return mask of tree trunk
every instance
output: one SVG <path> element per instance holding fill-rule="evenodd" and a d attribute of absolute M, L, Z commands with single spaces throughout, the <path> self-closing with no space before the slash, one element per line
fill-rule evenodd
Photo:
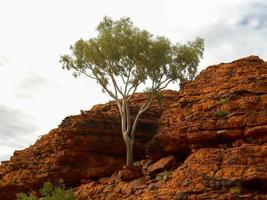
<path fill-rule="evenodd" d="M 124 140 L 126 147 L 127 150 L 126 153 L 127 166 L 128 166 L 132 167 L 133 165 L 133 141 L 132 143 L 128 136 L 127 134 L 125 137 L 124 135 Z"/>

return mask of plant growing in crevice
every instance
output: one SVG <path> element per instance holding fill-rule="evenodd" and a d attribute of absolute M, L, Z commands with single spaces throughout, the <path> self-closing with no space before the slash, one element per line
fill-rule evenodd
<path fill-rule="evenodd" d="M 260 94 L 256 94 L 255 98 L 256 100 L 256 102 L 260 102 L 261 100 L 261 95 Z"/>
<path fill-rule="evenodd" d="M 217 104 L 220 105 L 230 102 L 228 101 L 231 99 L 227 98 L 222 98 L 218 100 Z"/>
<path fill-rule="evenodd" d="M 172 177 L 172 173 L 169 171 L 164 170 L 166 171 L 157 174 L 156 179 L 156 180 L 161 181 L 165 181 L 171 178 Z"/>
<path fill-rule="evenodd" d="M 229 192 L 234 195 L 238 195 L 241 194 L 242 190 L 241 186 L 233 186 L 229 188 Z"/>
<path fill-rule="evenodd" d="M 227 115 L 228 115 L 228 111 L 220 110 L 216 111 L 213 113 L 213 116 L 218 117 L 223 117 Z"/>

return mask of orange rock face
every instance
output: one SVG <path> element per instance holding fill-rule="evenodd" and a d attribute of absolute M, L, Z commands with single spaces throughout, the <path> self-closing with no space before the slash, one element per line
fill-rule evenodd
<path fill-rule="evenodd" d="M 120 126 L 120 118 L 116 104 L 110 101 L 109 103 L 95 106 L 89 111 L 81 111 L 80 115 L 66 117 L 58 127 L 40 139 L 33 145 L 22 151 L 16 151 L 9 161 L 4 162 L 0 167 L 0 197 L 5 197 L 5 200 L 14 199 L 15 193 L 22 191 L 30 191 L 40 187 L 46 181 L 58 182 L 58 180 L 62 178 L 68 186 L 78 186 L 83 181 L 111 175 L 114 171 L 122 167 L 125 163 L 125 146 L 122 138 Z M 146 157 L 146 144 L 156 132 L 158 119 L 162 111 L 169 103 L 177 93 L 172 91 L 167 91 L 162 93 L 164 105 L 160 107 L 155 100 L 150 108 L 140 119 L 136 132 L 136 141 L 134 151 L 134 158 L 138 160 Z M 133 115 L 136 114 L 137 110 L 146 99 L 145 95 L 141 94 L 136 94 L 130 103 L 130 109 Z"/>
<path fill-rule="evenodd" d="M 84 111 L 79 115 L 65 118 L 60 126 L 44 136 L 29 148 L 15 153 L 11 159 L 0 166 L 0 196 L 8 200 L 14 199 L 14 194 L 19 191 L 29 191 L 38 187 L 45 181 L 56 181 L 60 178 L 64 179 L 67 185 L 75 187 L 75 193 L 79 200 L 107 200 L 122 199 L 147 200 L 162 199 L 166 200 L 175 199 L 179 200 L 188 199 L 196 200 L 207 199 L 267 199 L 267 63 L 255 56 L 250 56 L 233 62 L 209 67 L 198 75 L 194 81 L 183 83 L 180 92 L 164 91 L 162 106 L 154 102 L 151 107 L 142 117 L 138 126 L 136 137 L 135 155 L 138 174 L 128 169 L 121 170 L 125 162 L 125 149 L 120 130 L 120 119 L 115 102 L 95 106 L 89 111 Z M 144 94 L 136 94 L 131 104 L 131 108 L 133 115 L 145 99 Z M 144 176 L 140 177 L 141 170 Z"/>
<path fill-rule="evenodd" d="M 76 194 L 81 200 L 98 199 L 138 199 L 142 200 L 163 199 L 175 199 L 179 200 L 188 199 L 267 199 L 267 103 L 266 99 L 267 93 L 267 63 L 254 56 L 252 56 L 229 63 L 209 67 L 198 75 L 194 81 L 185 83 L 173 101 L 161 116 L 157 133 L 149 143 L 148 148 L 148 154 L 150 159 L 155 161 L 148 166 L 142 167 L 151 170 L 166 162 L 167 158 L 159 159 L 170 154 L 176 156 L 177 160 L 183 161 L 175 170 L 165 173 L 163 178 L 162 174 L 158 174 L 155 178 L 146 176 L 142 178 L 129 182 L 120 181 L 115 174 L 104 182 L 98 182 L 82 185 L 77 189 Z"/>
<path fill-rule="evenodd" d="M 76 193 L 80 200 L 101 199 L 132 199 L 145 200 L 162 199 L 166 200 L 173 199 L 193 199 L 191 200 L 207 199 L 267 199 L 267 144 L 261 145 L 245 144 L 241 146 L 227 149 L 219 148 L 203 148 L 198 150 L 187 158 L 183 164 L 169 174 L 167 179 L 152 179 L 142 178 L 129 182 L 124 182 L 115 178 L 116 174 L 104 182 L 93 182 L 81 186 L 77 189 Z"/>
<path fill-rule="evenodd" d="M 255 141 L 255 143 L 262 143 L 266 142 L 267 109 L 267 63 L 255 56 L 251 56 L 233 62 L 209 67 L 198 75 L 195 80 L 185 84 L 179 92 L 174 103 L 170 105 L 170 108 L 165 110 L 160 119 L 161 126 L 150 145 L 150 157 L 157 157 L 159 153 L 158 149 L 163 149 L 162 153 L 182 154 L 192 150 L 204 147 L 216 147 L 223 144 L 230 144 L 238 139 L 243 139 L 248 142 Z"/>

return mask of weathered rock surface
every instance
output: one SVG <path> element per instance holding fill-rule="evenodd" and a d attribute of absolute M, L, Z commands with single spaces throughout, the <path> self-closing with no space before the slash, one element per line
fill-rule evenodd
<path fill-rule="evenodd" d="M 29 191 L 38 187 L 46 180 L 56 181 L 60 178 L 64 179 L 67 185 L 75 187 L 77 197 L 81 200 L 95 200 L 134 199 L 147 200 L 162 199 L 166 200 L 175 199 L 179 200 L 188 199 L 196 200 L 205 199 L 267 199 L 267 63 L 255 56 L 251 56 L 233 62 L 209 67 L 198 75 L 194 81 L 183 83 L 180 92 L 168 91 L 163 92 L 163 102 L 161 108 L 155 101 L 151 107 L 142 117 L 137 130 L 136 137 L 135 157 L 137 161 L 138 173 L 121 168 L 125 161 L 125 150 L 120 131 L 120 119 L 115 102 L 94 106 L 90 111 L 82 111 L 80 115 L 67 117 L 58 128 L 53 130 L 24 151 L 15 152 L 13 157 L 0 166 L 0 199 L 5 196 L 5 200 L 14 199 L 14 194 L 19 191 Z M 134 114 L 146 96 L 142 94 L 137 94 L 131 103 L 131 109 Z M 144 175 L 140 174 L 140 166 Z"/>
<path fill-rule="evenodd" d="M 81 200 L 96 199 L 138 199 L 142 200 L 163 199 L 167 200 L 172 199 L 190 199 L 194 200 L 205 199 L 267 199 L 267 132 L 266 128 L 267 122 L 267 63 L 255 56 L 251 56 L 229 63 L 209 67 L 198 75 L 194 81 L 185 83 L 175 98 L 174 102 L 162 113 L 160 120 L 160 125 L 156 134 L 150 142 L 148 148 L 149 158 L 155 161 L 146 169 L 152 169 L 160 163 L 159 159 L 171 154 L 176 156 L 178 161 L 184 161 L 174 170 L 169 172 L 169 178 L 161 180 L 161 174 L 156 175 L 155 179 L 146 177 L 129 182 L 118 181 L 115 174 L 105 182 L 94 182 L 82 185 L 77 189 L 76 194 Z"/>
<path fill-rule="evenodd" d="M 168 157 L 162 158 L 156 162 L 152 164 L 148 167 L 147 171 L 150 176 L 154 176 L 156 174 L 164 171 L 169 170 L 176 168 L 178 164 L 176 158 L 174 156 L 170 155 Z"/>
<path fill-rule="evenodd" d="M 115 175 L 104 182 L 93 182 L 80 186 L 76 192 L 77 196 L 82 200 L 97 199 L 138 199 L 143 200 L 162 199 L 166 200 L 173 199 L 190 199 L 194 200 L 205 199 L 267 199 L 267 144 L 262 145 L 248 144 L 241 145 L 243 146 L 228 149 L 216 148 L 206 148 L 200 149 L 190 155 L 180 167 L 170 173 L 170 178 L 165 180 L 153 180 L 142 178 L 129 182 L 122 182 L 117 180 Z"/>
<path fill-rule="evenodd" d="M 259 143 L 263 143 L 267 141 L 266 135 L 267 117 L 267 63 L 255 56 L 246 57 L 226 64 L 221 64 L 209 67 L 198 75 L 195 80 L 184 84 L 182 88 L 179 92 L 174 103 L 170 105 L 170 108 L 165 110 L 161 117 L 160 121 L 161 125 L 158 132 L 154 137 L 150 145 L 149 151 L 152 158 L 157 158 L 164 154 L 183 154 L 202 147 L 217 147 L 224 144 L 229 146 L 238 139 L 242 139 L 248 142 Z M 160 153 L 158 149 L 164 149 Z"/>
<path fill-rule="evenodd" d="M 20 191 L 30 191 L 39 187 L 46 181 L 56 182 L 62 178 L 70 186 L 78 186 L 82 180 L 93 179 L 110 175 L 125 164 L 125 146 L 121 136 L 120 121 L 117 105 L 113 102 L 94 106 L 90 111 L 81 111 L 80 115 L 66 117 L 58 127 L 38 140 L 35 144 L 24 150 L 20 151 L 16 151 L 9 161 L 3 162 L 0 167 L 0 197 L 5 197 L 5 200 L 14 199 L 14 194 Z M 155 133 L 158 119 L 162 112 L 173 98 L 178 93 L 173 91 L 166 91 L 162 93 L 163 98 L 162 107 L 155 100 L 151 108 L 142 116 L 137 127 L 135 149 L 134 148 L 135 159 L 141 159 L 146 157 L 146 145 Z M 133 114 L 136 114 L 137 110 L 146 99 L 145 94 L 136 94 L 133 98 L 130 104 L 130 109 Z"/>

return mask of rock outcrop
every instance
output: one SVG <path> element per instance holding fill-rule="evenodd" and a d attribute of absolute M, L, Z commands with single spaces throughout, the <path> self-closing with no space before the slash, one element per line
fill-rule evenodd
<path fill-rule="evenodd" d="M 30 191 L 40 187 L 46 181 L 58 182 L 59 179 L 63 179 L 68 186 L 77 186 L 81 183 L 89 179 L 95 179 L 110 175 L 125 164 L 125 146 L 122 138 L 120 126 L 120 118 L 116 103 L 112 101 L 108 103 L 94 106 L 90 111 L 81 111 L 80 115 L 66 117 L 58 127 L 42 137 L 35 144 L 24 150 L 20 151 L 16 151 L 9 161 L 2 162 L 0 169 L 0 197 L 5 197 L 5 200 L 14 199 L 14 194 L 23 191 Z M 170 91 L 164 91 L 162 94 L 163 99 L 161 107 L 155 99 L 150 108 L 140 119 L 136 132 L 136 140 L 134 152 L 135 159 L 139 160 L 145 158 L 146 154 L 146 145 L 151 139 L 157 128 L 157 122 L 162 112 L 170 103 L 178 92 Z M 145 94 L 136 94 L 130 102 L 130 110 L 134 116 L 138 109 L 146 99 Z"/>
<path fill-rule="evenodd" d="M 138 199 L 142 200 L 163 199 L 195 199 L 267 199 L 267 132 L 266 128 L 267 122 L 267 63 L 255 56 L 251 56 L 229 63 L 209 67 L 198 75 L 194 81 L 184 83 L 175 100 L 161 115 L 159 128 L 148 146 L 148 156 L 155 163 L 143 164 L 143 169 L 151 169 L 159 163 L 161 158 L 170 155 L 175 155 L 179 164 L 175 170 L 162 172 L 154 177 L 146 177 L 129 182 L 120 181 L 115 172 L 112 177 L 104 181 L 94 182 L 82 185 L 77 190 L 77 194 L 81 200 L 96 199 Z"/>
<path fill-rule="evenodd" d="M 59 127 L 43 137 L 30 147 L 22 151 L 15 152 L 10 161 L 4 162 L 0 167 L 0 197 L 5 197 L 5 200 L 13 200 L 16 192 L 34 190 L 47 180 L 56 182 L 60 177 L 64 179 L 68 186 L 75 187 L 76 194 L 79 200 L 104 199 L 108 200 L 121 199 L 149 200 L 156 199 L 175 199 L 179 200 L 188 199 L 267 199 L 267 63 L 255 56 L 251 56 L 242 59 L 209 67 L 198 75 L 194 81 L 183 83 L 179 92 L 169 91 L 163 91 L 162 107 L 155 101 L 150 108 L 142 117 L 138 126 L 136 137 L 135 157 L 137 161 L 135 167 L 136 171 L 127 168 L 121 169 L 125 161 L 125 150 L 120 131 L 120 119 L 115 102 L 94 106 L 90 111 L 82 111 L 80 115 L 65 118 Z M 133 115 L 145 99 L 144 94 L 136 94 L 131 103 L 131 108 Z"/>
<path fill-rule="evenodd" d="M 101 179 L 97 182 L 92 182 L 82 185 L 77 189 L 76 193 L 80 200 L 103 199 L 107 200 L 118 199 L 129 199 L 148 200 L 159 199 L 170 200 L 174 199 L 183 200 L 192 200 L 219 199 L 223 200 L 228 199 L 242 199 L 246 200 L 259 199 L 267 199 L 267 163 L 266 159 L 267 155 L 267 144 L 261 145 L 249 144 L 245 144 L 241 146 L 227 149 L 219 148 L 203 148 L 190 155 L 183 164 L 173 171 L 170 172 L 161 178 L 162 174 L 158 175 L 157 179 L 142 178 L 129 182 L 120 181 L 115 173 L 111 178 L 105 179 Z"/>
<path fill-rule="evenodd" d="M 204 147 L 216 147 L 226 145 L 231 146 L 233 142 L 239 140 L 256 143 L 263 143 L 267 141 L 266 133 L 267 123 L 267 63 L 255 56 L 250 56 L 230 63 L 211 66 L 199 74 L 194 81 L 186 83 L 179 92 L 174 103 L 170 105 L 169 109 L 165 110 L 160 119 L 161 126 L 150 145 L 150 156 L 157 158 L 159 154 L 184 154 L 193 150 Z M 164 150 L 160 153 L 158 149 Z"/>

